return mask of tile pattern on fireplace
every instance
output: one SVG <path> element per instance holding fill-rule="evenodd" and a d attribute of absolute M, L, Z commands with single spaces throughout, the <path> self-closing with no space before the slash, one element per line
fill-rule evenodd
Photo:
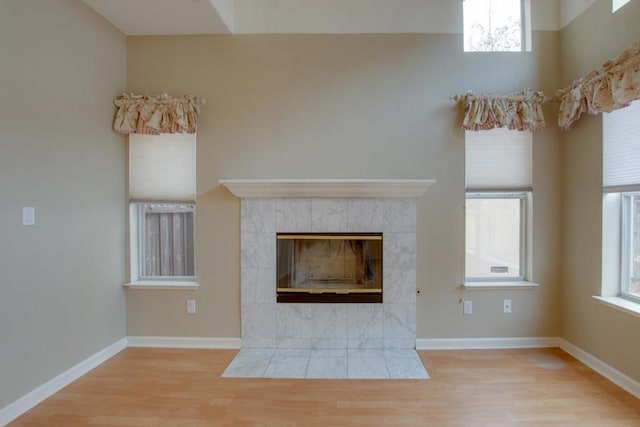
<path fill-rule="evenodd" d="M 352 379 L 428 379 L 429 377 L 416 351 L 412 349 L 283 349 L 266 348 L 242 348 L 222 375 L 223 377 L 262 378 Z"/>
<path fill-rule="evenodd" d="M 242 348 L 336 348 L 355 349 L 396 348 L 411 349 L 415 347 L 416 302 L 416 199 L 403 199 L 351 198 L 347 199 L 315 198 L 253 199 L 241 199 L 241 298 Z M 383 304 L 318 304 L 276 303 L 276 232 L 383 232 Z"/>

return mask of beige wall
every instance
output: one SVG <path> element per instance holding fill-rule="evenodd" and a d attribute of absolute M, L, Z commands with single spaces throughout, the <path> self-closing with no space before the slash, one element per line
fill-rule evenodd
<path fill-rule="evenodd" d="M 418 285 L 417 336 L 423 338 L 561 336 L 634 378 L 640 381 L 639 319 L 605 307 L 590 297 L 599 293 L 601 272 L 601 116 L 584 117 L 566 134 L 556 131 L 554 105 L 546 105 L 547 129 L 534 135 L 533 279 L 542 285 L 531 291 L 460 291 L 464 268 L 464 134 L 459 128 L 460 114 L 448 96 L 465 91 L 507 93 L 529 86 L 549 94 L 613 57 L 640 36 L 640 3 L 633 2 L 612 16 L 609 0 L 599 0 L 561 32 L 536 32 L 533 53 L 462 54 L 460 35 L 282 35 L 162 37 L 134 37 L 127 39 L 78 0 L 3 0 L 0 4 L 0 90 L 3 102 L 0 106 L 0 234 L 5 244 L 0 249 L 0 408 L 125 335 L 135 335 L 239 337 L 239 201 L 216 183 L 221 178 L 435 178 L 439 182 L 418 203 Z M 134 93 L 194 93 L 206 97 L 198 137 L 198 291 L 129 291 L 124 309 L 124 174 L 126 155 L 124 139 L 110 131 L 111 99 L 126 87 Z M 20 226 L 21 206 L 36 206 L 36 226 Z M 474 315 L 462 317 L 459 301 L 463 297 L 474 301 Z M 185 299 L 197 298 L 198 314 L 185 315 Z M 502 298 L 513 299 L 512 315 L 501 314 Z"/>
<path fill-rule="evenodd" d="M 111 99 L 126 88 L 126 39 L 79 0 L 2 0 L 0 4 L 0 179 L 0 398 L 0 409 L 125 335 L 125 301 L 121 285 L 124 278 L 124 242 L 123 207 L 125 147 L 123 138 L 111 132 L 110 121 L 114 111 Z M 36 226 L 21 226 L 21 209 L 24 205 L 36 207 Z"/>
<path fill-rule="evenodd" d="M 439 181 L 419 202 L 418 237 L 418 283 L 417 334 L 419 338 L 556 336 L 560 333 L 558 301 L 559 297 L 561 216 L 560 135 L 553 125 L 534 136 L 534 279 L 542 285 L 536 290 L 460 292 L 464 271 L 464 133 L 460 129 L 460 115 L 449 96 L 470 90 L 480 93 L 510 93 L 529 86 L 552 94 L 558 86 L 558 32 L 537 32 L 534 53 L 463 54 L 461 35 L 276 35 L 144 37 L 128 37 L 128 90 L 138 93 L 192 93 L 205 97 L 198 134 L 197 181 L 198 188 L 197 235 L 199 291 L 165 291 L 129 290 L 127 297 L 127 326 L 129 335 L 240 337 L 239 201 L 216 183 L 221 178 L 433 178 Z M 474 301 L 474 315 L 463 317 L 460 297 Z M 198 314 L 185 315 L 185 299 L 197 298 Z M 513 315 L 502 315 L 502 298 L 513 298 Z"/>
<path fill-rule="evenodd" d="M 564 255 L 563 292 L 563 337 L 588 352 L 640 382 L 640 319 L 605 306 L 593 299 L 592 295 L 599 295 L 601 286 L 602 222 L 602 115 L 582 117 L 563 137 L 564 198 L 565 204 L 563 219 Z M 561 32 L 562 70 L 562 83 L 566 85 L 575 79 L 599 67 L 604 61 L 614 58 L 632 43 L 640 39 L 640 2 L 632 1 L 612 16 L 610 0 L 599 0 Z"/>

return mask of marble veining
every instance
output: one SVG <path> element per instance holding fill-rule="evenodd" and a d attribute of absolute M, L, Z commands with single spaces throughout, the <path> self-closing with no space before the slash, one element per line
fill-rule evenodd
<path fill-rule="evenodd" d="M 415 348 L 416 291 L 416 200 L 397 198 L 249 198 L 241 200 L 241 303 L 242 347 L 247 349 L 266 347 L 286 349 L 314 349 L 343 348 L 354 349 Z M 301 304 L 276 302 L 276 232 L 383 232 L 383 304 Z M 275 375 L 279 368 L 273 367 L 269 372 Z M 320 361 L 312 368 L 317 371 Z M 342 362 L 334 362 L 339 366 L 343 366 Z"/>
<path fill-rule="evenodd" d="M 312 208 L 311 199 L 302 198 L 300 199 L 276 199 L 276 231 L 281 232 L 308 232 L 311 230 Z"/>
<path fill-rule="evenodd" d="M 311 228 L 311 232 L 347 232 L 347 201 L 343 199 L 312 199 Z"/>
<path fill-rule="evenodd" d="M 385 203 L 377 199 L 352 199 L 348 201 L 347 214 L 347 224 L 349 232 L 377 232 L 382 230 Z"/>
<path fill-rule="evenodd" d="M 256 232 L 275 232 L 276 228 L 276 201 L 273 199 L 241 199 L 241 233 Z"/>
<path fill-rule="evenodd" d="M 413 269 L 398 269 L 388 268 L 383 271 L 384 297 L 384 301 L 387 303 L 405 303 L 407 304 L 415 302 L 416 284 L 416 271 Z"/>
<path fill-rule="evenodd" d="M 304 378 L 327 379 L 428 379 L 429 377 L 419 356 L 415 350 L 411 349 L 332 349 L 284 349 L 242 348 L 224 372 L 221 377 L 234 378 Z"/>

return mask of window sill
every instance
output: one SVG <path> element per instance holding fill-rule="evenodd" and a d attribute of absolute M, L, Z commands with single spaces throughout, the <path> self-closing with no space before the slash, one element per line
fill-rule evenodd
<path fill-rule="evenodd" d="M 469 290 L 524 290 L 533 289 L 539 287 L 539 284 L 537 283 L 525 281 L 503 281 L 505 282 L 497 281 L 492 282 L 466 282 L 462 285 L 464 289 Z"/>
<path fill-rule="evenodd" d="M 637 317 L 640 317 L 640 304 L 623 298 L 617 297 L 613 297 L 593 296 L 593 298 L 597 300 L 601 303 L 615 309 L 619 310 Z"/>
<path fill-rule="evenodd" d="M 169 282 L 145 282 L 125 283 L 123 286 L 130 289 L 159 290 L 159 289 L 166 290 L 197 290 L 200 285 L 196 282 L 182 282 L 173 281 Z"/>

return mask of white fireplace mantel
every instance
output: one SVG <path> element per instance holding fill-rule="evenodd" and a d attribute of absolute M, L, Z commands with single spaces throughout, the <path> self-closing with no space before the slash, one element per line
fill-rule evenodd
<path fill-rule="evenodd" d="M 437 181 L 432 179 L 220 179 L 219 183 L 227 188 L 231 193 L 240 198 L 293 198 L 316 197 L 349 198 L 419 198 Z"/>

